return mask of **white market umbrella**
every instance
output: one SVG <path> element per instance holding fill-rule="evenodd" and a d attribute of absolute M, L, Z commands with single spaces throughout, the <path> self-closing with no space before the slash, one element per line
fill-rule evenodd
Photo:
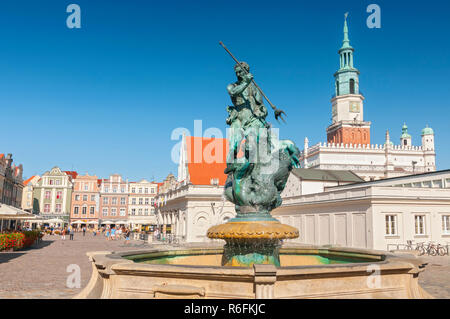
<path fill-rule="evenodd" d="M 64 223 L 64 221 L 60 219 L 56 218 L 52 218 L 54 219 L 45 220 L 45 222 L 50 223 Z"/>
<path fill-rule="evenodd" d="M 98 224 L 98 222 L 96 221 L 89 221 L 88 224 Z"/>
<path fill-rule="evenodd" d="M 102 224 L 109 225 L 114 223 L 110 221 L 109 221 L 105 221 L 100 223 Z"/>
<path fill-rule="evenodd" d="M 78 220 L 74 222 L 71 223 L 74 224 L 82 224 L 85 222 Z"/>
<path fill-rule="evenodd" d="M 14 219 L 17 217 L 31 217 L 35 216 L 33 214 L 12 206 L 4 204 L 0 204 L 0 218 L 5 219 Z"/>

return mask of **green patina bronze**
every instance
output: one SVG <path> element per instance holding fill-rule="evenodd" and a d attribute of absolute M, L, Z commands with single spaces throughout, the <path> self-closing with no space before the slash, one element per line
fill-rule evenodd
<path fill-rule="evenodd" d="M 280 195 L 285 186 L 287 179 L 292 168 L 299 166 L 299 150 L 291 140 L 278 140 L 272 136 L 270 125 L 266 120 L 268 112 L 264 104 L 262 95 L 252 82 L 253 76 L 247 63 L 243 62 L 236 64 L 234 69 L 237 77 L 237 81 L 227 86 L 227 90 L 234 105 L 227 108 L 229 115 L 226 121 L 230 127 L 229 140 L 229 153 L 227 157 L 227 167 L 224 172 L 228 175 L 225 187 L 225 197 L 235 204 L 238 219 L 249 218 L 253 220 L 270 220 L 270 211 L 281 205 L 282 201 Z"/>
<path fill-rule="evenodd" d="M 270 212 L 282 204 L 281 193 L 285 187 L 290 171 L 295 167 L 299 167 L 299 150 L 291 140 L 279 140 L 273 133 L 270 125 L 266 120 L 268 112 L 264 104 L 263 97 L 267 98 L 254 81 L 249 66 L 246 62 L 239 62 L 233 67 L 237 77 L 237 81 L 227 86 L 227 90 L 231 98 L 233 105 L 227 107 L 228 115 L 226 122 L 230 127 L 228 136 L 229 140 L 229 150 L 225 172 L 227 176 L 224 192 L 227 199 L 235 204 L 236 218 L 230 220 L 228 229 L 210 228 L 208 235 L 211 238 L 222 238 L 226 240 L 222 261 L 222 265 L 229 266 L 242 266 L 246 267 L 256 264 L 272 264 L 279 266 L 279 249 L 281 245 L 281 238 L 292 238 L 293 229 L 282 228 L 290 234 L 283 237 L 272 235 L 270 222 L 280 223 L 271 216 Z M 284 112 L 274 107 L 268 99 L 268 103 L 274 108 L 275 118 L 281 117 Z M 254 223 L 267 222 L 258 229 Z M 262 235 L 255 238 L 255 233 Z M 229 234 L 221 237 L 225 233 Z"/>

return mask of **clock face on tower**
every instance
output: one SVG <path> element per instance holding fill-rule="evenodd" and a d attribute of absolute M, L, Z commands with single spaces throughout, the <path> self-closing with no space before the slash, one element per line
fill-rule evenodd
<path fill-rule="evenodd" d="M 353 102 L 350 102 L 349 108 L 349 112 L 355 113 L 359 113 L 360 111 L 360 103 L 356 101 L 351 101 Z"/>

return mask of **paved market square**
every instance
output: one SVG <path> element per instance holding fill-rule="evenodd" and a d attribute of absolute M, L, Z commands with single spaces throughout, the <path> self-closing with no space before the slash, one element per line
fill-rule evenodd
<path fill-rule="evenodd" d="M 80 233 L 75 233 L 74 240 L 70 241 L 68 237 L 64 241 L 57 235 L 46 235 L 41 243 L 35 244 L 31 248 L 18 251 L 0 253 L 0 299 L 28 298 L 45 299 L 59 299 L 72 298 L 86 286 L 91 276 L 91 265 L 85 253 L 91 251 L 120 251 L 152 247 L 147 243 L 141 240 L 132 240 L 128 247 L 124 245 L 124 240 L 107 241 L 103 235 L 94 236 L 88 232 L 85 237 Z M 424 273 L 420 274 L 419 281 L 421 286 L 429 293 L 437 298 L 450 298 L 450 256 L 442 257 L 422 257 L 428 264 Z M 68 277 L 71 273 L 67 272 L 67 267 L 72 264 L 77 264 L 81 270 L 81 288 L 68 288 L 66 283 Z"/>

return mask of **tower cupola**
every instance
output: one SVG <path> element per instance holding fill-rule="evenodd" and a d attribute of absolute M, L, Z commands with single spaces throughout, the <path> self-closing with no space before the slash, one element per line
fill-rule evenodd
<path fill-rule="evenodd" d="M 344 29 L 343 28 L 344 37 L 342 46 L 338 52 L 340 56 L 340 66 L 339 70 L 335 73 L 336 87 L 336 96 L 344 95 L 349 94 L 359 94 L 359 72 L 354 66 L 354 48 L 350 45 L 348 24 L 347 21 L 348 13 L 345 14 Z"/>
<path fill-rule="evenodd" d="M 404 125 L 402 127 L 402 134 L 400 138 L 400 142 L 402 146 L 410 146 L 412 145 L 411 140 L 411 136 L 412 135 L 408 134 L 408 128 L 405 122 Z"/>

